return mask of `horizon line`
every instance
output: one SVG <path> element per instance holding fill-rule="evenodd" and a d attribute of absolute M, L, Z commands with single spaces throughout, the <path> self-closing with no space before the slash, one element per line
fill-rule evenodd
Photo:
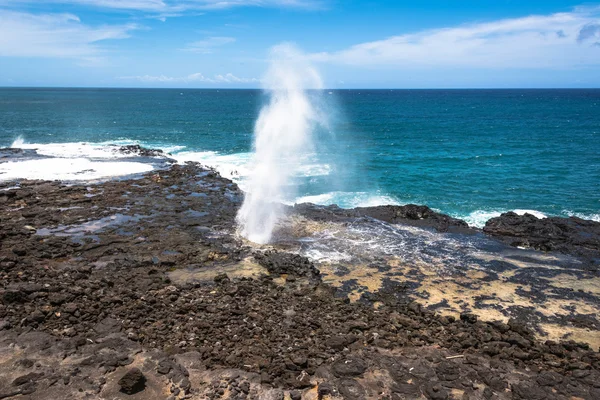
<path fill-rule="evenodd" d="M 320 90 L 324 91 L 333 90 L 422 90 L 599 90 L 600 87 L 569 87 L 565 86 L 563 87 L 446 87 L 416 87 L 412 88 L 404 87 L 391 87 L 387 88 L 377 87 L 358 87 L 313 89 L 309 88 L 304 90 Z M 257 90 L 268 91 L 259 87 L 199 87 L 195 88 L 185 87 L 157 87 L 113 86 L 6 86 L 0 85 L 0 90 L 5 89 L 94 89 L 125 90 Z"/>

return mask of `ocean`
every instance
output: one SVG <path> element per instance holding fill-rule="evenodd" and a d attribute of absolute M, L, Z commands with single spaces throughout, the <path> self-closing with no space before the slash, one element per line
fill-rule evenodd
<path fill-rule="evenodd" d="M 414 203 L 427 205 L 434 209 L 465 220 L 474 226 L 482 226 L 487 219 L 509 210 L 534 213 L 539 216 L 577 216 L 600 221 L 600 90 L 354 90 L 311 91 L 310 96 L 317 109 L 326 116 L 327 124 L 313 132 L 314 146 L 305 154 L 282 201 L 289 203 L 309 202 L 347 207 Z M 107 89 L 70 89 L 0 88 L 0 147 L 17 147 L 35 149 L 47 159 L 21 160 L 0 159 L 0 181 L 21 178 L 80 180 L 100 179 L 150 171 L 158 165 L 116 153 L 112 145 L 136 144 L 165 150 L 180 162 L 197 161 L 215 168 L 223 175 L 234 180 L 244 189 L 251 157 L 254 123 L 268 96 L 259 90 Z"/>

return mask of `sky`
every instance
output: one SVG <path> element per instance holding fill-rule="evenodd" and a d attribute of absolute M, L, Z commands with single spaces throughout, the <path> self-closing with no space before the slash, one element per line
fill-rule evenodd
<path fill-rule="evenodd" d="M 294 44 L 320 73 L 325 86 L 333 88 L 600 88 L 600 2 L 496 0 L 417 0 L 410 1 L 326 0 L 0 0 L 0 86 L 237 88 L 261 88 L 272 47 L 284 42 Z"/>

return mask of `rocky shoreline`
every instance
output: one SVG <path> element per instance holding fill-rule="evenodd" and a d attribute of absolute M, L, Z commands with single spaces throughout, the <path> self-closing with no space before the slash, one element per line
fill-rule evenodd
<path fill-rule="evenodd" d="M 198 164 L 174 165 L 133 180 L 110 181 L 91 185 L 38 181 L 0 183 L 0 398 L 69 399 L 466 399 L 600 399 L 600 354 L 586 342 L 541 340 L 523 320 L 490 321 L 473 310 L 444 316 L 416 301 L 397 286 L 389 285 L 362 295 L 361 301 L 351 302 L 343 288 L 327 283 L 319 266 L 291 249 L 290 239 L 269 247 L 255 247 L 235 235 L 235 215 L 243 196 L 236 185 Z M 574 219 L 535 220 L 510 214 L 488 222 L 483 231 L 513 245 L 561 252 L 579 259 L 578 271 L 591 279 L 598 278 L 600 224 Z M 346 223 L 360 219 L 371 219 L 452 234 L 484 235 L 460 221 L 421 206 L 383 207 L 350 210 L 297 204 L 289 213 L 314 223 Z M 582 291 L 579 296 L 598 310 L 596 293 Z M 584 323 L 597 334 L 597 321 L 588 316 Z"/>

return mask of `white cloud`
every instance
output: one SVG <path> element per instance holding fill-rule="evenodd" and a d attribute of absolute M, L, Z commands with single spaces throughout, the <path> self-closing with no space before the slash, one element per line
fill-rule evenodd
<path fill-rule="evenodd" d="M 358 44 L 340 51 L 320 53 L 311 55 L 312 60 L 361 66 L 418 67 L 540 68 L 567 68 L 600 65 L 600 17 L 600 8 L 595 8 L 578 8 L 572 12 L 547 15 L 539 15 L 423 31 L 392 37 L 382 40 Z"/>
<path fill-rule="evenodd" d="M 209 37 L 203 40 L 190 43 L 182 50 L 201 53 L 207 54 L 213 52 L 214 48 L 226 45 L 232 43 L 236 41 L 236 39 L 232 37 Z"/>
<path fill-rule="evenodd" d="M 179 12 L 187 10 L 197 10 L 220 9 L 239 7 L 263 7 L 298 8 L 311 9 L 320 7 L 321 0 L 47 0 L 46 3 L 87 6 L 119 10 L 132 10 L 146 12 L 155 12 L 164 13 Z M 27 4 L 34 4 L 40 0 L 0 0 L 0 6 L 17 6 Z"/>
<path fill-rule="evenodd" d="M 195 73 L 182 77 L 174 77 L 163 75 L 155 76 L 151 75 L 135 76 L 126 76 L 120 77 L 117 79 L 132 81 L 136 81 L 144 83 L 182 83 L 186 84 L 195 83 L 208 83 L 212 84 L 223 83 L 229 84 L 242 83 L 246 84 L 259 82 L 259 80 L 255 78 L 240 78 L 230 73 L 223 75 L 220 74 L 216 75 L 212 78 L 204 76 L 202 73 Z"/>
<path fill-rule="evenodd" d="M 94 27 L 83 24 L 78 17 L 72 14 L 32 14 L 0 10 L 0 56 L 9 57 L 43 57 L 76 58 L 91 61 L 100 59 L 103 51 L 98 42 L 106 40 L 128 38 L 131 31 L 138 28 L 136 24 L 114 25 L 105 25 Z"/>

